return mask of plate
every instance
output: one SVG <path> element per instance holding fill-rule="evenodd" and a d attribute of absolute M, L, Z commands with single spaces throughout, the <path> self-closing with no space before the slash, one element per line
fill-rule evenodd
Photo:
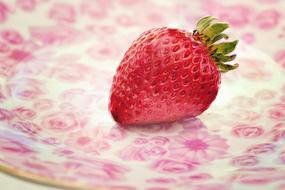
<path fill-rule="evenodd" d="M 243 38 L 236 51 L 240 68 L 222 76 L 222 84 L 217 98 L 208 110 L 198 117 L 165 124 L 125 127 L 117 125 L 112 119 L 107 109 L 109 94 L 112 78 L 123 54 L 131 42 L 144 30 L 161 25 L 175 26 L 185 28 L 194 27 L 191 20 L 202 15 L 198 12 L 188 15 L 188 11 L 200 6 L 204 13 L 215 14 L 233 23 L 232 31 L 237 37 L 242 29 L 235 29 L 249 23 L 234 17 L 226 17 L 221 8 L 232 6 L 234 13 L 242 11 L 247 12 L 247 8 L 241 5 L 223 5 L 217 3 L 217 7 L 208 8 L 214 1 L 195 2 L 191 7 L 187 1 L 174 2 L 130 0 L 110 1 L 37 1 L 19 0 L 14 3 L 8 2 L 0 2 L 1 39 L 0 44 L 0 127 L 0 169 L 4 172 L 39 183 L 65 188 L 127 190 L 141 189 L 154 190 L 184 189 L 211 190 L 237 190 L 253 188 L 281 190 L 285 188 L 285 110 L 285 86 L 284 69 L 280 66 L 285 57 L 281 51 L 277 53 L 274 60 L 271 52 L 274 47 L 268 48 L 268 52 L 255 47 L 258 42 L 255 38 L 269 32 L 251 33 L 242 33 Z M 262 22 L 252 21 L 257 29 L 251 29 L 251 32 L 264 29 L 276 31 L 271 21 L 266 20 Z M 270 13 L 255 11 L 256 17 Z M 259 1 L 267 6 L 270 1 Z"/>

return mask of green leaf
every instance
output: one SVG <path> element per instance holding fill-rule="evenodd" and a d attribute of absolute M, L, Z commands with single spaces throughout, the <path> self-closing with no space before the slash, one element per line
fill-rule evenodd
<path fill-rule="evenodd" d="M 212 49 L 217 50 L 216 52 L 218 53 L 225 54 L 225 55 L 232 52 L 235 48 L 238 42 L 238 40 L 237 40 L 230 42 L 226 42 L 218 44 L 212 46 Z"/>
<path fill-rule="evenodd" d="M 209 20 L 209 19 L 214 17 L 210 16 L 206 16 L 202 18 L 197 22 L 196 26 L 197 25 L 198 26 L 202 24 L 205 20 Z"/>
<path fill-rule="evenodd" d="M 197 29 L 193 31 L 193 37 L 201 42 L 207 47 L 207 50 L 215 62 L 217 66 L 219 71 L 223 73 L 237 68 L 239 64 L 226 64 L 224 63 L 232 61 L 236 58 L 235 54 L 231 55 L 227 55 L 230 54 L 235 49 L 238 42 L 238 40 L 237 40 L 230 42 L 225 42 L 217 43 L 222 39 L 228 39 L 229 37 L 227 34 L 223 33 L 229 26 L 227 23 L 220 22 L 215 18 L 211 16 L 207 16 L 200 19 L 197 24 Z"/>
<path fill-rule="evenodd" d="M 205 17 L 199 20 L 197 24 L 196 28 L 199 33 L 202 33 L 209 25 L 210 27 L 211 22 L 215 20 L 217 18 L 215 18 L 211 16 L 206 16 L 208 17 Z"/>
<path fill-rule="evenodd" d="M 211 42 L 212 44 L 222 39 L 227 39 L 230 37 L 226 34 L 224 33 L 220 33 L 222 34 L 219 34 L 213 37 L 212 41 Z"/>
<path fill-rule="evenodd" d="M 228 62 L 233 61 L 236 57 L 235 53 L 234 55 L 226 56 L 228 55 L 218 54 L 214 54 L 212 57 L 219 62 Z"/>
<path fill-rule="evenodd" d="M 224 73 L 229 71 L 232 70 L 236 69 L 239 65 L 240 64 L 235 63 L 237 64 L 232 65 L 220 63 L 218 63 L 218 66 L 217 64 L 219 72 Z"/>
<path fill-rule="evenodd" d="M 221 33 L 230 26 L 226 23 L 215 23 L 211 25 L 206 28 L 203 32 L 203 34 L 207 36 L 212 39 L 213 38 L 217 35 Z"/>

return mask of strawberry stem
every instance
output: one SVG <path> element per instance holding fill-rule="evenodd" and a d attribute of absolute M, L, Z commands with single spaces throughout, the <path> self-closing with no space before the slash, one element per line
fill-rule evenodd
<path fill-rule="evenodd" d="M 229 42 L 225 42 L 219 43 L 219 41 L 223 39 L 227 40 L 229 38 L 227 34 L 223 33 L 230 26 L 226 23 L 222 23 L 217 21 L 217 19 L 211 16 L 206 16 L 208 17 L 204 17 L 199 20 L 196 27 L 197 29 L 193 31 L 193 36 L 198 40 L 202 41 L 204 44 L 208 49 L 209 53 L 216 63 L 219 71 L 223 73 L 237 68 L 238 64 L 237 63 L 232 65 L 225 63 L 230 61 L 234 60 L 236 56 L 235 54 L 231 55 L 228 54 L 232 52 L 233 52 L 236 47 L 238 40 L 233 41 Z"/>

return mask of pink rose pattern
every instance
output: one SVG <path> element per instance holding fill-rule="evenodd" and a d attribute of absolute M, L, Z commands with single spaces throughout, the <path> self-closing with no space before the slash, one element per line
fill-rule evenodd
<path fill-rule="evenodd" d="M 32 11 L 36 8 L 36 0 L 17 0 L 16 2 L 16 6 L 23 10 L 24 11 L 29 11 L 27 12 Z"/>
<path fill-rule="evenodd" d="M 189 162 L 199 163 L 203 163 L 207 162 L 223 157 L 226 153 L 229 146 L 226 139 L 223 138 L 218 135 L 212 135 L 207 132 L 203 130 L 191 131 L 182 131 L 179 135 L 174 137 L 174 142 L 169 146 L 169 150 L 172 158 L 181 159 L 185 160 Z"/>
<path fill-rule="evenodd" d="M 74 149 L 87 153 L 91 153 L 94 155 L 98 155 L 102 152 L 107 150 L 110 149 L 111 145 L 109 141 L 105 138 L 103 136 L 102 131 L 101 131 L 97 129 L 93 129 L 95 130 L 83 131 L 83 130 L 78 132 L 70 133 L 68 137 L 65 142 L 65 143 L 68 147 L 72 147 Z"/>
<path fill-rule="evenodd" d="M 154 163 L 151 168 L 156 171 L 161 172 L 159 173 L 171 174 L 184 173 L 188 173 L 192 170 L 194 169 L 194 165 L 192 163 L 186 162 L 182 162 L 171 160 L 165 160 L 161 159 Z"/>
<path fill-rule="evenodd" d="M 285 68 L 284 31 L 284 2 L 280 0 L 256 0 L 249 4 L 245 1 L 229 1 L 205 0 L 192 2 L 184 1 L 170 1 L 164 4 L 157 1 L 129 0 L 78 0 L 74 1 L 16 0 L 12 2 L 5 0 L 0 0 L 0 23 L 6 24 L 0 31 L 0 163 L 39 175 L 94 186 L 103 186 L 113 190 L 134 190 L 140 187 L 151 190 L 189 189 L 206 190 L 235 190 L 264 187 L 264 189 L 283 190 L 285 186 L 285 151 L 283 146 L 285 139 L 285 88 L 283 73 Z M 135 127 L 122 127 L 114 124 L 107 111 L 108 93 L 114 69 L 129 44 L 141 32 L 148 28 L 177 23 L 185 28 L 191 28 L 194 20 L 206 14 L 214 15 L 230 23 L 236 36 L 242 41 L 239 46 L 239 70 L 224 77 L 221 93 L 218 97 L 215 105 L 198 119 L 191 119 L 164 124 Z M 20 31 L 9 21 L 18 16 L 30 18 L 32 14 L 42 19 L 24 23 Z M 271 62 L 252 53 L 247 44 L 257 47 L 272 58 Z M 241 90 L 229 93 L 233 86 L 243 86 L 247 91 Z M 228 94 L 232 94 L 230 101 L 220 101 L 221 97 L 226 99 Z"/>
<path fill-rule="evenodd" d="M 152 139 L 148 139 L 140 137 L 136 138 L 131 145 L 127 146 L 126 148 L 119 152 L 119 157 L 124 160 L 128 160 L 145 161 L 150 159 L 157 158 L 161 157 L 167 153 L 165 146 L 168 144 L 169 140 L 167 137 L 156 136 L 151 138 Z"/>
<path fill-rule="evenodd" d="M 237 136 L 235 137 L 246 138 L 255 138 L 261 136 L 264 132 L 263 128 L 260 126 L 241 125 L 239 125 L 235 126 L 232 130 L 232 135 Z"/>

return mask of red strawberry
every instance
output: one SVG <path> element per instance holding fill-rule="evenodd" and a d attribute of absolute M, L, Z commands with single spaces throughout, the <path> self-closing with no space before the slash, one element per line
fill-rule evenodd
<path fill-rule="evenodd" d="M 120 64 L 114 77 L 111 91 L 109 107 L 111 114 L 117 122 L 126 125 L 131 125 L 136 124 L 140 125 L 174 121 L 178 119 L 197 116 L 207 109 L 216 97 L 220 83 L 220 73 L 237 68 L 238 64 L 230 65 L 224 63 L 234 59 L 236 55 L 229 55 L 235 48 L 238 41 L 217 43 L 220 40 L 229 38 L 226 34 L 222 33 L 229 25 L 225 23 L 218 23 L 215 18 L 208 16 L 198 21 L 196 30 L 192 33 L 183 30 L 164 27 L 149 30 L 140 35 L 138 39 L 134 41 L 125 54 L 123 59 Z"/>

